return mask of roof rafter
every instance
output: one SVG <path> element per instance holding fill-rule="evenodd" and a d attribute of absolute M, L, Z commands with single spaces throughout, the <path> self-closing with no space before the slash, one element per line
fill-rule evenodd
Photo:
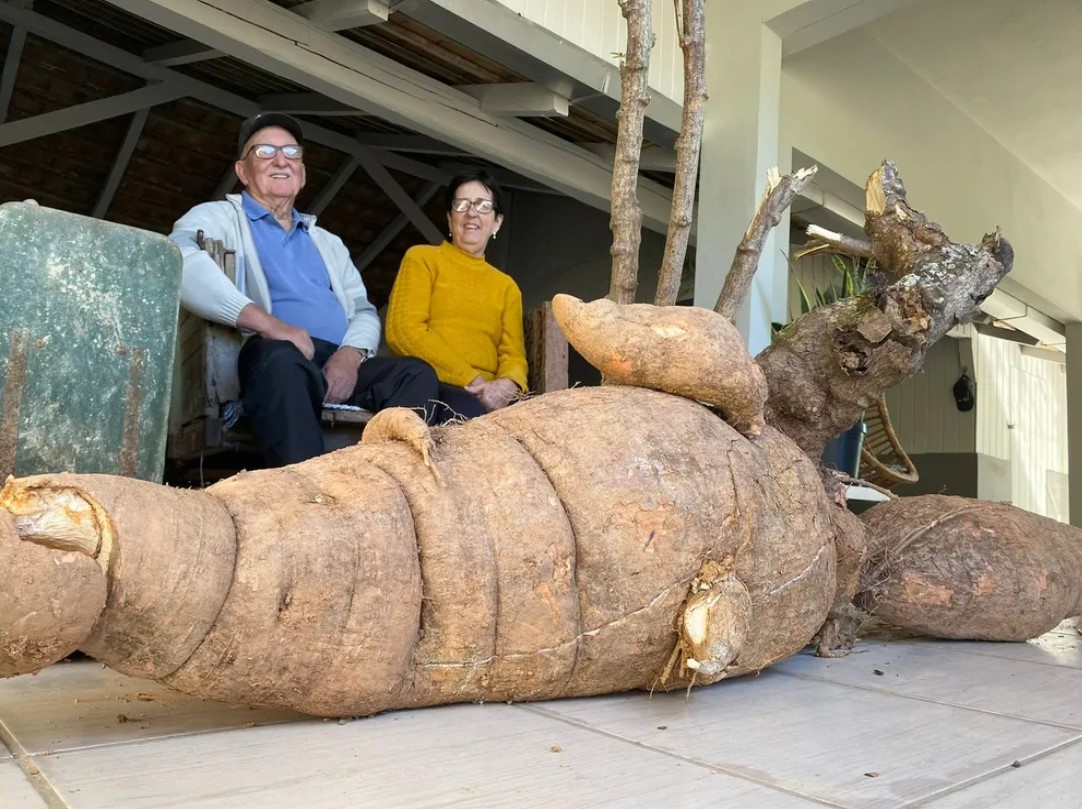
<path fill-rule="evenodd" d="M 99 219 L 104 218 L 113 200 L 136 147 L 140 138 L 149 114 L 149 108 L 143 108 L 135 113 L 103 187 L 94 206 L 91 216 Z"/>
<path fill-rule="evenodd" d="M 391 244 L 396 236 L 409 224 L 410 220 L 404 213 L 401 213 L 385 227 L 372 243 L 368 245 L 354 261 L 355 265 L 359 271 L 363 271 L 373 261 Z M 423 207 L 436 193 L 444 184 L 434 181 L 427 184 L 413 199 L 414 203 L 419 207 Z"/>
<path fill-rule="evenodd" d="M 157 83 L 136 90 L 0 125 L 0 148 L 135 112 L 182 97 L 187 94 L 184 90 L 169 83 Z"/>
<path fill-rule="evenodd" d="M 118 48 L 38 13 L 0 2 L 0 20 L 26 28 L 29 32 L 121 71 L 149 80 L 155 80 L 183 90 L 184 94 L 216 108 L 241 116 L 247 116 L 264 109 L 258 102 L 217 87 L 168 68 L 148 63 L 139 56 Z M 343 134 L 306 122 L 305 131 L 307 139 L 350 154 L 363 147 L 355 139 Z M 438 170 L 427 164 L 399 155 L 376 151 L 379 160 L 390 168 L 424 179 L 437 180 L 442 176 Z"/>
<path fill-rule="evenodd" d="M 2 74 L 0 78 L 0 124 L 5 123 L 13 93 L 15 81 L 21 59 L 27 32 L 25 28 L 20 26 L 14 26 L 9 41 Z"/>
<path fill-rule="evenodd" d="M 349 156 L 319 193 L 316 198 L 308 208 L 308 212 L 316 216 L 320 216 L 341 190 L 359 166 L 359 160 L 354 156 Z"/>
<path fill-rule="evenodd" d="M 303 17 L 323 30 L 331 32 L 368 26 L 388 21 L 390 6 L 380 0 L 310 0 L 289 10 Z M 147 61 L 166 66 L 174 66 L 220 58 L 225 54 L 194 39 L 184 39 L 147 49 L 142 55 Z"/>
<path fill-rule="evenodd" d="M 292 12 L 259 0 L 108 0 L 109 3 L 164 27 L 202 41 L 234 57 L 346 104 L 362 108 L 392 123 L 459 146 L 472 153 L 480 154 L 521 174 L 547 184 L 588 205 L 605 210 L 610 208 L 611 165 L 580 147 L 518 119 L 497 117 L 481 109 L 478 100 L 341 36 L 327 33 Z M 638 183 L 644 224 L 656 230 L 667 230 L 671 193 L 659 184 L 643 179 Z"/>

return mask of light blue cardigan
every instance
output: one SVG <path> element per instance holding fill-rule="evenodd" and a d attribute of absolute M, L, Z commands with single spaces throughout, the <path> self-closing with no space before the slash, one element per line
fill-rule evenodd
<path fill-rule="evenodd" d="M 208 202 L 195 206 L 177 221 L 170 237 L 180 248 L 183 256 L 181 304 L 199 317 L 234 327 L 241 310 L 251 302 L 273 315 L 268 286 L 252 237 L 249 221 L 243 210 L 239 194 L 229 194 L 225 201 Z M 343 344 L 375 354 L 380 342 L 380 321 L 376 310 L 367 297 L 366 288 L 342 240 L 316 225 L 316 216 L 302 214 L 312 239 L 327 268 L 332 290 L 345 311 L 348 325 Z M 209 256 L 197 246 L 196 237 L 201 229 L 206 237 L 222 241 L 226 250 L 236 252 L 236 287 Z"/>

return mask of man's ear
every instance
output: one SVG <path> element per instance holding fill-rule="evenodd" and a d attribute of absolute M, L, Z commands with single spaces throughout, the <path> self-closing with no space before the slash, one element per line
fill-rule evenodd
<path fill-rule="evenodd" d="M 243 160 L 237 160 L 235 164 L 235 172 L 243 187 L 247 187 L 247 176 L 246 178 L 247 168 Z"/>

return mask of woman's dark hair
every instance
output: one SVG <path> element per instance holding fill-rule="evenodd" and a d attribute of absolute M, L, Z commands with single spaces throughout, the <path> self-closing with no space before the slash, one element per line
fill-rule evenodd
<path fill-rule="evenodd" d="M 475 181 L 480 183 L 491 193 L 494 204 L 494 214 L 503 215 L 504 209 L 504 194 L 498 183 L 488 171 L 482 168 L 478 168 L 455 176 L 447 185 L 444 196 L 444 206 L 447 213 L 452 213 L 452 202 L 458 190 L 462 185 Z"/>

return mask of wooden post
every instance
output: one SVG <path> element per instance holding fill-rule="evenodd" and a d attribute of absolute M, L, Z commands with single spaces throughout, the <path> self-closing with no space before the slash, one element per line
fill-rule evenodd
<path fill-rule="evenodd" d="M 553 315 L 551 302 L 546 302 L 539 308 L 530 311 L 527 327 L 527 349 L 529 372 L 529 387 L 531 391 L 538 394 L 567 388 L 569 383 L 568 372 L 568 344 Z"/>

